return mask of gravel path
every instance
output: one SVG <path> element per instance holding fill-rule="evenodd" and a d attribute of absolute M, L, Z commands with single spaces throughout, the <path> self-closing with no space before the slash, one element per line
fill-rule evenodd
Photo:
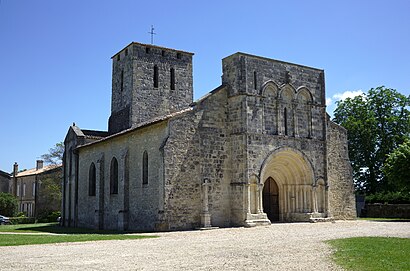
<path fill-rule="evenodd" d="M 230 228 L 200 231 L 194 231 L 159 233 L 160 238 L 136 240 L 108 241 L 21 246 L 0 248 L 0 270 L 7 270 L 221 270 L 342 270 L 331 262 L 330 258 L 331 250 L 322 240 L 360 236 L 390 236 L 410 238 L 410 222 L 337 221 L 336 223 L 282 223 L 264 227 L 246 228 Z"/>

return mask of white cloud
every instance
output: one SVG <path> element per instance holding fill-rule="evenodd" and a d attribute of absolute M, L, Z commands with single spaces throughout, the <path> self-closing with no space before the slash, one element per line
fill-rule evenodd
<path fill-rule="evenodd" d="M 358 90 L 354 91 L 346 91 L 342 93 L 337 93 L 334 95 L 333 96 L 334 99 L 339 100 L 345 100 L 347 98 L 352 98 L 356 96 L 358 96 L 363 94 L 365 93 L 361 90 Z"/>
<path fill-rule="evenodd" d="M 332 98 L 326 98 L 326 106 L 330 106 L 331 105 L 333 101 L 332 102 Z"/>

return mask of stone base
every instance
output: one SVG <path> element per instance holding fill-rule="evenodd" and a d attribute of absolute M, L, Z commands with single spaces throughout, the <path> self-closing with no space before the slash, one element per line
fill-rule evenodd
<path fill-rule="evenodd" d="M 320 213 L 316 212 L 318 213 L 309 213 L 310 216 L 309 221 L 309 222 L 313 223 L 320 222 L 334 222 L 334 218 L 332 217 L 327 217 L 325 213 Z"/>
<path fill-rule="evenodd" d="M 262 226 L 271 225 L 271 222 L 267 217 L 266 213 L 252 214 L 248 213 L 246 216 L 246 220 L 244 221 L 244 225 L 245 227 L 249 227 Z"/>
<path fill-rule="evenodd" d="M 212 227 L 211 222 L 211 215 L 208 213 L 202 213 L 201 216 L 201 228 L 208 228 Z"/>

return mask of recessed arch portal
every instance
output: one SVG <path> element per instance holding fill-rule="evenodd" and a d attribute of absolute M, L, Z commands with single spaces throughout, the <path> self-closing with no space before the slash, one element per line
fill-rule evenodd
<path fill-rule="evenodd" d="M 264 162 L 261 168 L 259 180 L 263 186 L 263 194 L 262 198 L 263 212 L 265 212 L 270 220 L 291 221 L 305 221 L 309 219 L 312 212 L 317 212 L 314 207 L 317 206 L 313 201 L 317 197 L 313 195 L 316 193 L 316 189 L 313 189 L 315 182 L 315 178 L 313 168 L 311 163 L 305 155 L 299 151 L 291 148 L 280 148 L 271 153 Z M 277 194 L 277 203 L 273 200 Z M 278 212 L 276 220 L 275 213 Z"/>

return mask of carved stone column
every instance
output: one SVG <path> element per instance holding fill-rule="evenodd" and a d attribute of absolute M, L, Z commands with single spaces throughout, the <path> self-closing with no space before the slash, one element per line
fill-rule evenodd
<path fill-rule="evenodd" d="M 211 182 L 207 179 L 206 178 L 202 184 L 203 196 L 203 206 L 201 217 L 201 226 L 205 228 L 210 227 L 211 227 L 211 217 L 209 211 L 208 191 L 210 183 Z"/>
<path fill-rule="evenodd" d="M 314 213 L 318 213 L 318 204 L 317 191 L 317 187 L 315 184 L 312 188 L 313 205 L 313 211 Z"/>
<path fill-rule="evenodd" d="M 247 196 L 247 214 L 251 214 L 251 193 L 250 189 L 251 191 L 250 186 L 252 184 L 248 183 L 246 184 Z"/>
<path fill-rule="evenodd" d="M 263 213 L 263 184 L 259 183 L 258 184 L 257 188 L 258 190 L 258 213 Z"/>

